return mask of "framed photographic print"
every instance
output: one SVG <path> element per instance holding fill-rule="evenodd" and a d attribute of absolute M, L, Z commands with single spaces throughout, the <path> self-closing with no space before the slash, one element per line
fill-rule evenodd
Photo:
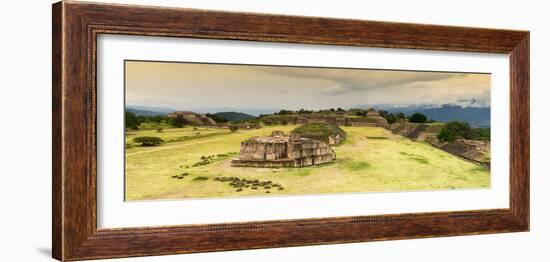
<path fill-rule="evenodd" d="M 338 243 L 524 231 L 529 230 L 529 32 L 521 31 L 211 11 L 64 1 L 53 5 L 53 257 L 61 261 Z"/>

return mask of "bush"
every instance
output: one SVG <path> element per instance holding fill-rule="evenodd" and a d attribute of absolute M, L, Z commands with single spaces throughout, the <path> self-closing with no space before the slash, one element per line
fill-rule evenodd
<path fill-rule="evenodd" d="M 129 111 L 125 111 L 125 127 L 130 129 L 137 130 L 141 122 L 138 118 L 134 113 Z"/>
<path fill-rule="evenodd" d="M 231 125 L 230 124 L 229 129 L 231 132 L 235 132 L 240 128 L 236 125 Z"/>
<path fill-rule="evenodd" d="M 452 142 L 458 139 L 474 139 L 475 137 L 474 133 L 472 129 L 468 123 L 460 121 L 451 121 L 453 122 L 446 123 L 440 131 L 437 138 L 441 141 Z"/>
<path fill-rule="evenodd" d="M 409 118 L 409 122 L 414 123 L 425 123 L 427 121 L 427 117 L 423 114 L 419 113 L 415 113 Z"/>
<path fill-rule="evenodd" d="M 161 138 L 157 137 L 152 137 L 145 136 L 141 137 L 137 137 L 132 140 L 137 143 L 141 143 L 142 146 L 155 146 L 160 144 L 164 142 Z"/>
<path fill-rule="evenodd" d="M 406 118 L 404 113 L 401 112 L 394 115 L 399 119 L 405 119 Z"/>
<path fill-rule="evenodd" d="M 210 118 L 216 122 L 217 123 L 227 123 L 228 121 L 229 120 L 224 117 L 220 115 L 207 113 L 206 116 Z"/>
<path fill-rule="evenodd" d="M 393 123 L 397 122 L 397 118 L 394 114 L 390 113 L 391 114 L 387 114 L 385 117 L 385 118 L 389 124 L 393 124 Z"/>
<path fill-rule="evenodd" d="M 175 127 L 180 128 L 184 127 L 184 125 L 188 124 L 188 121 L 180 114 L 178 114 L 175 116 L 176 117 L 171 119 L 171 124 Z"/>
<path fill-rule="evenodd" d="M 474 130 L 473 128 L 474 135 L 476 140 L 489 141 L 490 141 L 490 128 L 475 128 Z"/>

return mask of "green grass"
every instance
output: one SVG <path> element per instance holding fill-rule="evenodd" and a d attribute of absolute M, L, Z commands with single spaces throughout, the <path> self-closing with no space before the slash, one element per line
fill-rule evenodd
<path fill-rule="evenodd" d="M 254 136 L 268 136 L 274 130 L 282 130 L 287 134 L 297 126 L 270 126 L 252 130 L 240 130 L 232 134 L 226 129 L 200 128 L 194 131 L 192 127 L 165 129 L 161 134 L 153 130 L 135 131 L 127 134 L 126 143 L 132 143 L 131 147 L 126 149 L 126 200 L 168 199 L 276 195 L 319 194 L 354 192 L 377 192 L 423 190 L 444 190 L 468 188 L 487 188 L 490 184 L 490 174 L 488 169 L 449 154 L 425 143 L 419 143 L 391 133 L 383 128 L 365 127 L 342 127 L 347 134 L 346 142 L 334 148 L 337 158 L 333 163 L 301 168 L 260 168 L 230 167 L 231 160 L 237 158 L 241 141 Z M 221 183 L 213 178 L 223 176 L 269 181 L 280 184 L 285 190 L 270 190 L 270 194 L 262 190 L 253 190 L 249 188 L 238 191 L 227 183 Z M 156 136 L 162 138 L 166 143 L 159 146 L 149 147 L 138 146 L 131 141 L 135 136 Z M 212 156 L 206 165 L 193 166 L 203 156 Z M 181 178 L 173 177 L 183 173 L 189 173 Z"/>

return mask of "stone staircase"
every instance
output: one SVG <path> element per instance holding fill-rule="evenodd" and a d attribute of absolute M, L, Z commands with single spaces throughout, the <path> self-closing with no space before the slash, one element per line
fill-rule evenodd
<path fill-rule="evenodd" d="M 413 140 L 417 139 L 420 134 L 428 128 L 428 125 L 419 125 L 405 136 Z"/>

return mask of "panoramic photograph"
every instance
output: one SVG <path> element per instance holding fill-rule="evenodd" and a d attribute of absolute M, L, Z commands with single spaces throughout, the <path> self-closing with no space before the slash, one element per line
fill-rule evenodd
<path fill-rule="evenodd" d="M 445 72 L 313 67 L 196 63 L 126 60 L 125 65 L 125 201 L 281 196 L 446 190 L 487 189 L 491 186 L 490 117 L 491 74 L 470 72 Z"/>

